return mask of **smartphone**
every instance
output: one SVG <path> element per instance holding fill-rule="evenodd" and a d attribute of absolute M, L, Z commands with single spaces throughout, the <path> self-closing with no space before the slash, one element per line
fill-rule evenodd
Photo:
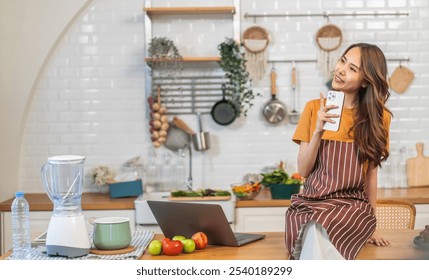
<path fill-rule="evenodd" d="M 335 105 L 339 108 L 335 108 L 328 111 L 330 114 L 336 114 L 340 116 L 338 118 L 334 118 L 332 119 L 336 122 L 335 123 L 331 123 L 327 122 L 324 124 L 324 129 L 327 130 L 334 131 L 338 131 L 339 129 L 343 108 L 344 100 L 344 93 L 340 91 L 334 91 L 330 90 L 332 91 L 328 91 L 325 106 L 330 105 Z"/>

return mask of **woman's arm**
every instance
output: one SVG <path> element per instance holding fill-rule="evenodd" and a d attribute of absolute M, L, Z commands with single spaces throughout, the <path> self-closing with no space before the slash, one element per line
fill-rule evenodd
<path fill-rule="evenodd" d="M 377 187 L 378 181 L 377 177 L 378 171 L 378 167 L 371 164 L 369 164 L 368 169 L 366 173 L 365 184 L 365 191 L 368 197 L 370 203 L 374 209 L 375 210 L 376 209 L 377 199 Z"/>
<path fill-rule="evenodd" d="M 365 191 L 368 197 L 368 199 L 370 203 L 374 209 L 374 211 L 376 210 L 377 202 L 377 187 L 378 181 L 377 179 L 378 167 L 371 164 L 369 164 L 365 180 Z M 378 246 L 386 246 L 390 244 L 388 240 L 381 236 L 375 231 L 368 241 L 370 243 L 374 244 Z"/>
<path fill-rule="evenodd" d="M 307 142 L 301 142 L 300 145 L 298 157 L 297 161 L 298 167 L 298 173 L 304 177 L 308 177 L 313 168 L 315 163 L 323 132 L 319 133 L 314 132 L 312 137 L 309 143 Z"/>
<path fill-rule="evenodd" d="M 317 156 L 322 137 L 324 131 L 323 126 L 325 122 L 335 122 L 330 118 L 338 118 L 338 115 L 334 114 L 330 114 L 328 111 L 331 109 L 339 107 L 332 105 L 325 106 L 324 97 L 322 93 L 320 93 L 320 108 L 317 114 L 317 120 L 316 127 L 310 139 L 310 142 L 301 142 L 297 161 L 298 167 L 298 173 L 304 177 L 308 177 L 314 166 Z"/>

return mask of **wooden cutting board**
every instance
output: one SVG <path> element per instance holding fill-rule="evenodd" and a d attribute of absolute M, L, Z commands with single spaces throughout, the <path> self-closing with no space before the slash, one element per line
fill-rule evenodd
<path fill-rule="evenodd" d="M 231 196 L 212 196 L 186 197 L 177 197 L 169 196 L 169 200 L 172 201 L 211 201 L 211 200 L 216 201 L 216 200 L 219 201 L 230 200 L 231 198 Z"/>
<path fill-rule="evenodd" d="M 417 157 L 413 158 L 409 158 L 406 163 L 407 169 L 407 178 L 409 187 L 416 187 L 429 186 L 429 157 L 425 157 L 423 154 L 423 143 L 417 143 L 416 145 L 417 153 Z"/>

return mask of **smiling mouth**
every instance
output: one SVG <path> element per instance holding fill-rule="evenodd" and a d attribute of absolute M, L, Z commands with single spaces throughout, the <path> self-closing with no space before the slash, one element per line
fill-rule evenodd
<path fill-rule="evenodd" d="M 337 82 L 345 82 L 337 75 L 334 76 L 335 79 L 333 79 Z"/>

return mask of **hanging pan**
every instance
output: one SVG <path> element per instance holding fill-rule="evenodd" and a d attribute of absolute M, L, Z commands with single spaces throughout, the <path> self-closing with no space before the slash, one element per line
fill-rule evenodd
<path fill-rule="evenodd" d="M 225 95 L 226 87 L 224 83 L 222 86 L 222 96 L 223 94 L 222 100 L 216 102 L 211 111 L 211 115 L 213 119 L 217 124 L 222 125 L 228 125 L 232 123 L 236 118 L 238 114 L 239 111 L 235 103 L 231 101 L 226 99 Z"/>
<path fill-rule="evenodd" d="M 273 67 L 270 74 L 271 78 L 271 100 L 267 102 L 263 109 L 263 114 L 265 118 L 269 123 L 273 124 L 277 124 L 284 120 L 287 115 L 286 109 L 285 105 L 276 98 L 276 92 L 277 94 L 276 85 L 276 72 L 274 68 L 275 67 Z"/>
<path fill-rule="evenodd" d="M 172 151 L 177 151 L 180 149 L 184 149 L 190 145 L 191 137 L 194 133 L 184 122 L 184 121 L 176 117 L 174 117 L 168 128 L 166 141 L 164 143 L 165 147 Z"/>

